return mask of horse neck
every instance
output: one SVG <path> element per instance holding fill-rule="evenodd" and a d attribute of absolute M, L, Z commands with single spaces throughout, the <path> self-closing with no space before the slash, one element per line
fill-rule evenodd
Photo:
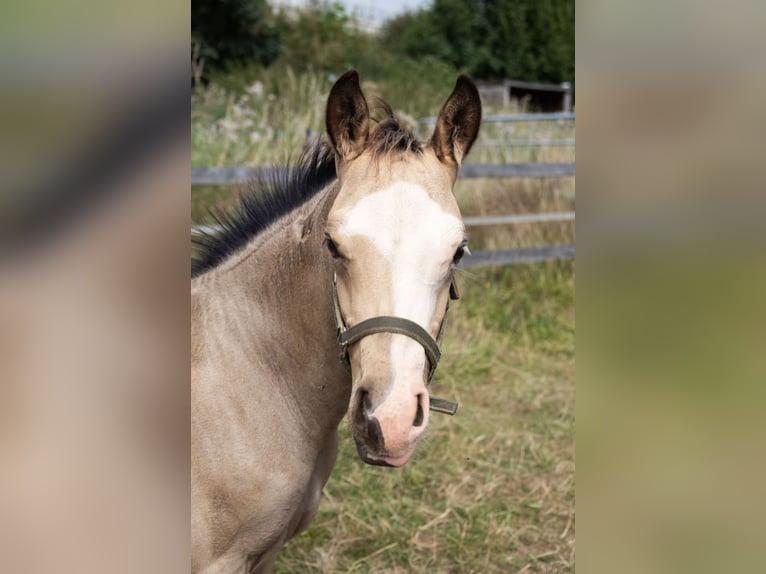
<path fill-rule="evenodd" d="M 272 371 L 272 378 L 262 372 L 260 384 L 276 384 L 279 388 L 274 390 L 289 397 L 304 419 L 316 430 L 317 425 L 334 431 L 346 411 L 349 402 L 350 374 L 338 361 L 338 349 L 332 293 L 332 264 L 323 246 L 323 234 L 328 212 L 336 191 L 333 185 L 296 210 L 277 221 L 251 242 L 246 249 L 216 270 L 210 281 L 218 284 L 205 291 L 216 293 L 221 299 L 218 306 L 224 308 L 226 317 L 218 319 L 218 324 L 235 331 L 230 334 L 245 351 L 263 362 L 256 368 Z"/>

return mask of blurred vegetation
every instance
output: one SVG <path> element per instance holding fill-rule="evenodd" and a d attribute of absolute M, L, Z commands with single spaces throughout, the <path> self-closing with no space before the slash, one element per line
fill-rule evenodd
<path fill-rule="evenodd" d="M 193 72 L 195 81 L 199 81 L 205 71 L 228 70 L 232 65 L 255 63 L 266 66 L 274 62 L 280 51 L 280 38 L 269 6 L 266 0 L 193 0 L 191 15 L 191 41 Z"/>
<path fill-rule="evenodd" d="M 335 74 L 350 68 L 357 68 L 364 77 L 381 80 L 397 75 L 399 69 L 421 65 L 423 72 L 429 69 L 466 72 L 477 79 L 494 80 L 507 78 L 553 82 L 574 81 L 574 2 L 570 0 L 435 0 L 427 8 L 402 14 L 388 21 L 378 33 L 365 32 L 339 2 L 311 1 L 301 10 L 270 7 L 266 0 L 195 0 L 192 4 L 192 59 L 195 83 L 206 82 L 222 71 L 241 73 L 246 69 L 252 74 L 271 67 Z"/>

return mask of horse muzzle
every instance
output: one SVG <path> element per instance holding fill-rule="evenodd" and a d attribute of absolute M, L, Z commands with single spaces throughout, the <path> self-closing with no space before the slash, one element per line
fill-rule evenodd
<path fill-rule="evenodd" d="M 372 410 L 370 402 L 371 394 L 361 385 L 355 392 L 351 407 L 350 420 L 358 454 L 364 462 L 374 465 L 399 467 L 403 465 L 410 459 L 416 448 L 417 444 L 428 424 L 428 395 L 423 385 L 422 391 L 414 394 L 402 389 L 398 392 L 389 392 L 384 400 Z"/>
<path fill-rule="evenodd" d="M 349 366 L 348 351 L 349 346 L 370 335 L 381 333 L 390 333 L 404 335 L 416 341 L 423 347 L 428 361 L 429 369 L 426 381 L 429 384 L 441 357 L 441 351 L 439 345 L 446 322 L 446 317 L 449 307 L 448 303 L 436 340 L 428 332 L 415 322 L 405 318 L 393 316 L 377 316 L 362 321 L 351 327 L 347 327 L 341 311 L 337 290 L 337 277 L 333 275 L 333 296 L 337 331 L 339 360 Z M 429 409 L 446 414 L 453 415 L 457 412 L 458 403 L 444 399 L 434 397 L 429 401 Z M 459 293 L 454 278 L 450 286 L 450 299 L 455 300 L 459 298 Z"/>

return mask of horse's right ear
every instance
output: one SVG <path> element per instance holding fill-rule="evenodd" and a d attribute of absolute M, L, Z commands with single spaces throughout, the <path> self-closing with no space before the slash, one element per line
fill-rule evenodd
<path fill-rule="evenodd" d="M 361 153 L 369 135 L 369 110 L 365 99 L 360 87 L 358 73 L 354 70 L 350 70 L 341 76 L 334 85 L 328 98 L 326 114 L 326 128 L 338 158 L 344 160 L 354 159 Z"/>

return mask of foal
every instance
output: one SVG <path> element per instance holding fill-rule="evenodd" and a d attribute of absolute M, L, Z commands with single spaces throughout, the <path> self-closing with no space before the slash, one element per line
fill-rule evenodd
<path fill-rule="evenodd" d="M 243 198 L 238 213 L 220 216 L 223 232 L 199 239 L 200 257 L 194 261 L 192 288 L 192 572 L 270 572 L 279 548 L 311 523 L 337 454 L 337 427 L 347 411 L 360 458 L 371 465 L 400 466 L 408 462 L 428 424 L 430 400 L 427 385 L 440 356 L 438 346 L 456 265 L 467 248 L 463 222 L 452 192 L 460 163 L 478 135 L 482 107 L 475 85 L 462 75 L 441 110 L 430 142 L 418 142 L 391 115 L 372 129 L 368 107 L 354 70 L 337 80 L 327 100 L 326 126 L 331 145 L 318 146 L 285 180 L 272 182 L 268 189 Z"/>

